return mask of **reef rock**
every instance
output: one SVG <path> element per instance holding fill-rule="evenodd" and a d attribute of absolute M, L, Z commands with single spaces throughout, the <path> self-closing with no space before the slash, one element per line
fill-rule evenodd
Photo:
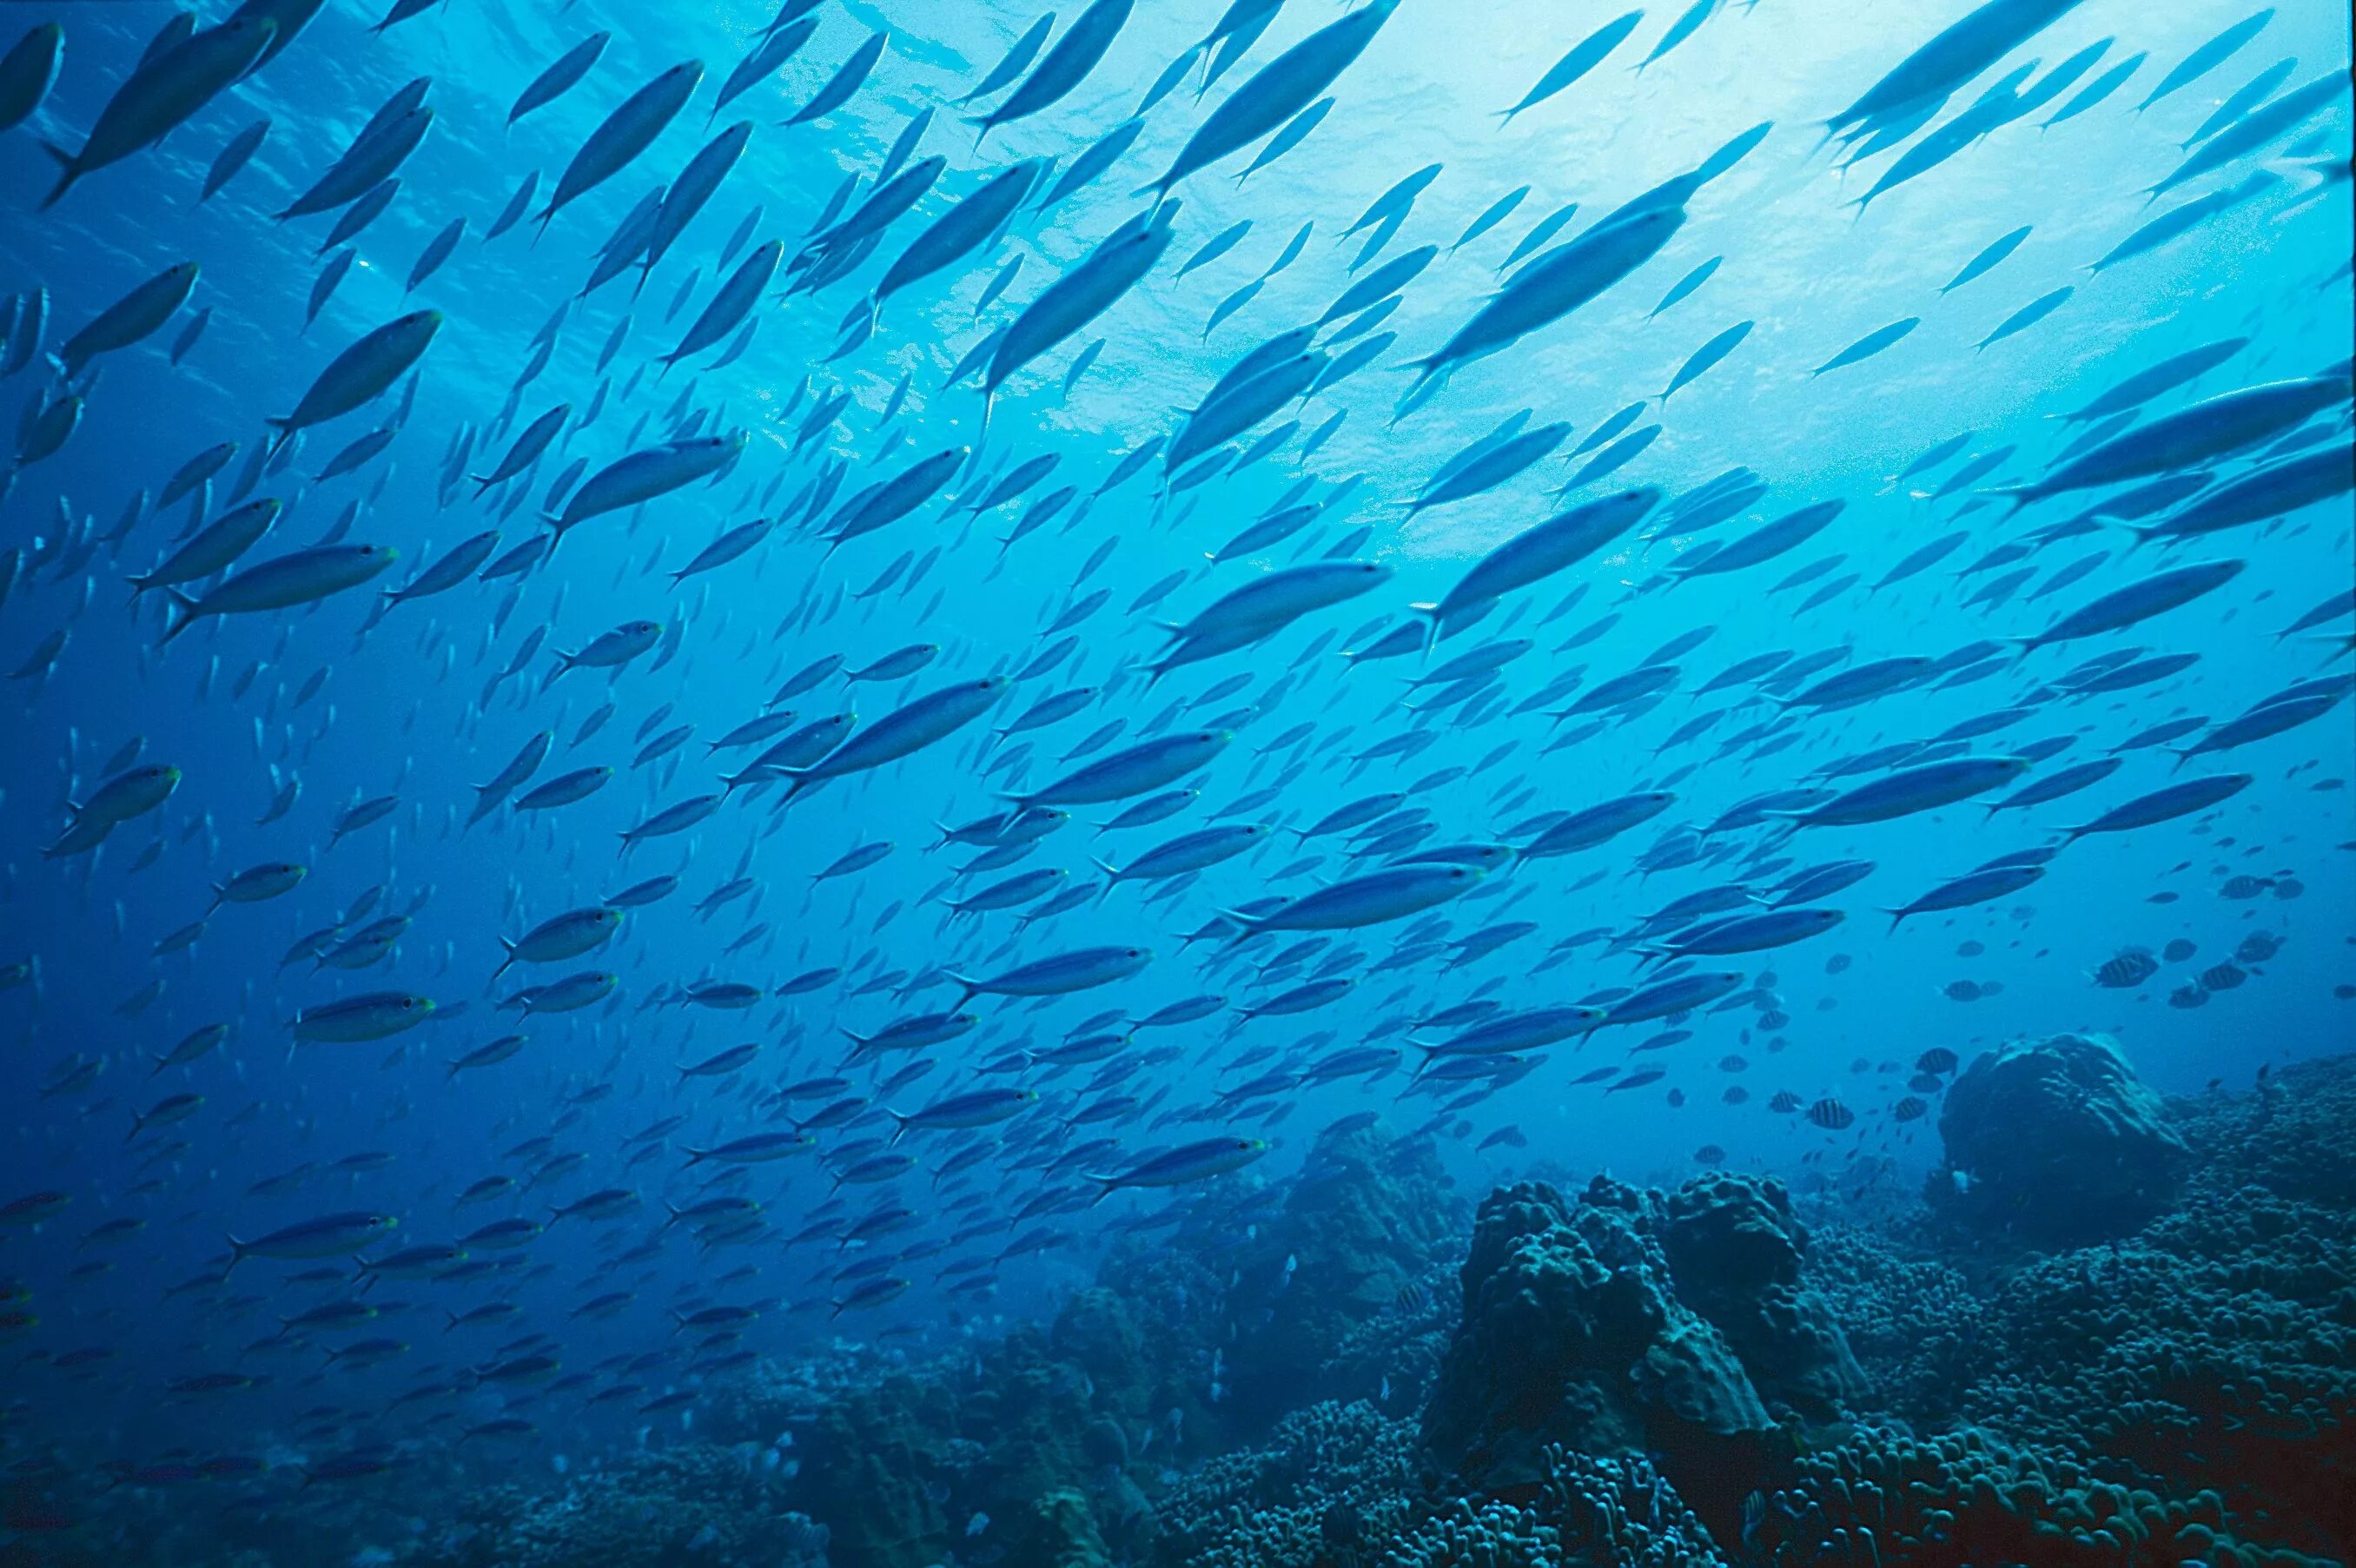
<path fill-rule="evenodd" d="M 1977 1058 L 1949 1089 L 1939 1122 L 1946 1161 L 1929 1179 L 1926 1197 L 1941 1215 L 1975 1230 L 2007 1234 L 2036 1246 L 2076 1245 L 2126 1234 L 2148 1222 L 2178 1193 L 2189 1158 L 2188 1147 L 2166 1121 L 2160 1099 L 2139 1081 L 2115 1042 L 2106 1037 L 2061 1035 L 2039 1042 L 2017 1042 Z"/>
<path fill-rule="evenodd" d="M 1767 1481 L 1792 1447 L 1768 1399 L 1809 1420 L 1833 1416 L 1863 1380 L 1836 1325 L 1799 1283 L 1805 1237 L 1779 1183 L 1711 1176 L 1667 1196 L 1598 1177 L 1577 1201 L 1537 1182 L 1499 1189 L 1483 1205 L 1462 1275 L 1464 1311 L 1423 1420 L 1430 1452 L 1470 1486 L 1509 1497 L 1542 1483 L 1550 1444 L 1592 1454 L 1650 1453 L 1713 1529 L 1734 1528 L 1744 1494 Z"/>
<path fill-rule="evenodd" d="M 1809 1238 L 1780 1181 L 1737 1176 L 1710 1174 L 1687 1184 L 1664 1199 L 1661 1240 L 1681 1297 L 1725 1335 L 1768 1407 L 1813 1422 L 1831 1422 L 1853 1408 L 1867 1391 L 1866 1378 L 1823 1296 L 1801 1284 Z"/>

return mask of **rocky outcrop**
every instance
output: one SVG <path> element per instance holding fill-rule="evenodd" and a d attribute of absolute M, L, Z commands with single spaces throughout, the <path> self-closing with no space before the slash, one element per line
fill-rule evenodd
<path fill-rule="evenodd" d="M 1538 1482 L 1550 1444 L 1593 1454 L 1654 1454 L 1696 1510 L 1716 1528 L 1735 1522 L 1743 1496 L 1773 1476 L 1792 1444 L 1778 1416 L 1829 1419 L 1863 1385 L 1836 1323 L 1800 1286 L 1804 1235 L 1779 1183 L 1712 1176 L 1667 1196 L 1598 1177 L 1577 1200 L 1535 1182 L 1498 1190 L 1483 1205 L 1463 1275 L 1463 1312 L 1423 1422 L 1431 1454 L 1467 1485 L 1508 1497 Z"/>
<path fill-rule="evenodd" d="M 1802 1283 L 1810 1241 L 1781 1182 L 1714 1174 L 1690 1183 L 1663 1199 L 1662 1243 L 1681 1297 L 1725 1335 L 1769 1408 L 1813 1422 L 1831 1422 L 1855 1407 L 1866 1392 L 1866 1380 L 1833 1313 L 1820 1294 Z"/>
<path fill-rule="evenodd" d="M 2166 1121 L 2161 1100 L 2141 1083 L 2114 1041 L 2100 1036 L 2059 1035 L 2040 1041 L 2017 1042 L 1975 1059 L 1946 1093 L 1939 1122 L 1946 1160 L 1929 1180 L 1925 1193 L 1933 1209 L 1963 1227 L 2038 1246 L 2076 1245 L 2126 1234 L 2150 1221 L 2178 1192 L 2189 1160 L 2188 1146 Z"/>

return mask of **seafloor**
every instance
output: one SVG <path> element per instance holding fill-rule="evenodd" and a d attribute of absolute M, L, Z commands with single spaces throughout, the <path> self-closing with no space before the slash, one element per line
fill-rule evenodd
<path fill-rule="evenodd" d="M 13 1560 L 50 1563 L 394 1563 L 441 1568 L 620 1568 L 660 1564 L 873 1568 L 1001 1563 L 1016 1568 L 1438 1568 L 1444 1564 L 2289 1564 L 2349 1559 L 2356 1529 L 2356 1056 L 2323 1059 L 2198 1098 L 2161 1101 L 2106 1043 L 2064 1036 L 1983 1058 L 1951 1085 L 1934 1122 L 1948 1159 L 1920 1193 L 1863 1182 L 1858 1160 L 1797 1196 L 1773 1178 L 1710 1171 L 1672 1188 L 1526 1180 L 1478 1197 L 1451 1186 L 1430 1145 L 1350 1124 L 1326 1133 L 1297 1181 L 1227 1186 L 1147 1217 L 1052 1322 L 931 1354 L 839 1342 L 710 1391 L 691 1440 L 659 1434 L 623 1460 L 554 1465 L 459 1444 L 404 1453 L 391 1474 L 348 1484 L 223 1492 L 119 1486 L 94 1504 L 87 1477 L 25 1466 L 8 1482 L 18 1515 L 51 1506 L 94 1521 L 16 1541 Z"/>

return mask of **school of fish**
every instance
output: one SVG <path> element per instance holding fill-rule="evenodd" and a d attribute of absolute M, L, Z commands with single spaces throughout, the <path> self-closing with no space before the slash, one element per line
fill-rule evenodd
<path fill-rule="evenodd" d="M 1465 26 L 1435 0 L 1258 0 L 1004 11 L 791 0 L 769 12 L 551 5 L 511 37 L 460 0 L 242 0 L 232 8 L 20 7 L 1 59 L 0 673 L 6 676 L 0 1000 L 14 1142 L 0 1190 L 0 1314 L 20 1423 L 158 1486 L 298 1444 L 307 1486 L 381 1476 L 417 1433 L 625 1443 L 766 1351 L 833 1333 L 940 1341 L 968 1315 L 1038 1312 L 1060 1264 L 1292 1165 L 1288 1132 L 1364 1116 L 1483 1159 L 1644 1137 L 1665 1163 L 1869 1171 L 1907 1155 L 1958 1065 L 1954 1015 L 2036 971 L 2082 1005 L 2163 1018 L 2346 953 L 2356 671 L 2348 62 L 2272 48 L 2321 12 L 2155 17 L 2099 0 L 1912 4 L 1854 17 L 1803 119 L 1753 113 L 1738 74 L 1695 124 L 1647 134 L 1691 61 L 1773 50 L 1786 0 L 1706 0 L 1607 18 L 1540 6 L 1481 57 L 1505 87 L 1476 103 L 1419 89 L 1416 58 Z M 1803 230 L 1861 273 L 1944 234 L 1908 314 L 1857 332 L 1837 274 L 1750 319 L 1719 306 Z M 2100 152 L 2136 179 L 2124 224 L 2016 177 L 1993 211 L 1975 165 Z M 1871 1048 L 1832 1043 L 1837 993 L 2003 945 L 2010 966 L 1924 984 Z M 1867 430 L 1883 403 L 1944 422 L 1891 463 Z M 1553 151 L 1573 124 L 1628 120 L 1604 164 Z M 2157 306 L 2208 256 L 2196 332 Z M 1946 374 L 1986 384 L 1973 429 L 1943 412 Z"/>

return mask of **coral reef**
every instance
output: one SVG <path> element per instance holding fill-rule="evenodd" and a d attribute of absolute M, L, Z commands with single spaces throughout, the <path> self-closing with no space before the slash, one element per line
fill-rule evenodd
<path fill-rule="evenodd" d="M 1318 1371 L 1318 1384 L 1336 1397 L 1366 1399 L 1388 1415 L 1413 1416 L 1424 1409 L 1461 1313 L 1460 1257 L 1449 1256 L 1401 1285 L 1391 1300 L 1344 1327 L 1339 1341 Z"/>
<path fill-rule="evenodd" d="M 1074 1293 L 1049 1326 L 1020 1328 L 966 1355 L 919 1364 L 845 1351 L 793 1369 L 764 1365 L 715 1401 L 714 1434 L 761 1444 L 789 1432 L 798 1470 L 787 1494 L 829 1532 L 837 1568 L 927 1568 L 958 1552 L 983 1551 L 1025 1565 L 1139 1560 L 1169 1530 L 1149 1493 L 1165 1469 L 1226 1454 L 1276 1433 L 1259 1462 L 1270 1478 L 1290 1470 L 1305 1478 L 1339 1466 L 1344 1440 L 1323 1434 L 1340 1406 L 1318 1403 L 1333 1391 L 1400 1394 L 1411 1413 L 1430 1376 L 1444 1310 L 1422 1285 L 1462 1234 L 1461 1211 L 1431 1147 L 1346 1127 L 1319 1139 L 1303 1178 L 1276 1188 L 1247 1183 L 1176 1212 L 1174 1233 L 1119 1248 L 1102 1268 L 1103 1284 Z M 1351 1339 L 1377 1320 L 1392 1324 L 1393 1338 Z M 1207 1519 L 1180 1501 L 1181 1537 Z M 1319 1529 L 1333 1500 L 1316 1506 Z"/>
<path fill-rule="evenodd" d="M 1812 1280 L 1869 1377 L 1861 1408 L 1921 1427 L 1935 1428 L 1951 1416 L 1977 1367 L 1991 1326 L 1969 1278 L 1949 1262 L 1907 1250 L 1890 1235 L 1849 1225 L 1830 1225 L 1812 1232 Z"/>
<path fill-rule="evenodd" d="M 471 1495 L 455 1516 L 413 1545 L 402 1561 L 412 1568 L 661 1568 L 682 1562 L 727 1563 L 738 1568 L 825 1568 L 829 1562 L 827 1532 L 786 1505 L 783 1469 L 739 1449 L 691 1444 L 581 1472 L 552 1494 L 534 1498 L 505 1487 Z"/>
<path fill-rule="evenodd" d="M 923 1359 L 844 1344 L 756 1364 L 706 1392 L 702 1441 L 569 1477 L 541 1495 L 436 1477 L 454 1496 L 398 1554 L 415 1568 L 706 1562 L 747 1568 L 1563 1568 L 1579 1565 L 1945 1568 L 2018 1563 L 2069 1568 L 2302 1568 L 2356 1557 L 2356 1058 L 2296 1069 L 2250 1092 L 2160 1102 L 2134 1083 L 2105 1042 L 2065 1037 L 1984 1058 L 1978 1109 L 1951 1116 L 1950 1162 L 1986 1179 L 1901 1214 L 1812 1206 L 1842 1220 L 1804 1225 L 1778 1181 L 1715 1172 L 1663 1191 L 1596 1177 L 1574 1195 L 1532 1181 L 1493 1191 L 1468 1225 L 1429 1147 L 1356 1129 L 1323 1139 L 1295 1183 L 1245 1183 L 1149 1218 L 1051 1320 Z M 2021 1223 L 2002 1197 L 2044 1157 L 1989 1126 L 2023 1105 L 2120 1134 L 2107 1155 L 2087 1162 L 2100 1239 L 2072 1243 L 2062 1226 Z"/>
<path fill-rule="evenodd" d="M 2154 1218 L 2175 1194 L 2188 1162 L 2188 1145 L 2164 1118 L 2160 1099 L 2142 1084 L 2114 1041 L 2103 1036 L 2058 1035 L 2039 1042 L 2017 1042 L 1976 1058 L 1945 1094 L 1938 1125 L 1946 1160 L 1930 1177 L 1925 1195 L 1934 1209 L 1973 1230 L 2008 1234 L 2039 1245 L 2073 1245 L 2126 1234 Z"/>
<path fill-rule="evenodd" d="M 1158 1503 L 1162 1530 L 1155 1560 L 1176 1568 L 1323 1568 L 1343 1553 L 1401 1530 L 1411 1513 L 1418 1466 L 1418 1438 L 1413 1423 L 1388 1419 L 1365 1402 L 1325 1402 L 1284 1417 L 1266 1444 L 1214 1457 L 1174 1481 Z"/>
<path fill-rule="evenodd" d="M 1245 1435 L 1265 1431 L 1288 1410 L 1316 1400 L 1377 1396 L 1386 1367 L 1375 1368 L 1377 1387 L 1365 1386 L 1365 1366 L 1334 1369 L 1338 1383 L 1319 1376 L 1353 1329 L 1396 1302 L 1403 1291 L 1429 1271 L 1434 1257 L 1459 1245 L 1464 1215 L 1431 1143 L 1396 1141 L 1371 1128 L 1344 1128 L 1322 1133 L 1308 1157 L 1306 1176 L 1284 1189 L 1281 1205 L 1241 1237 L 1222 1237 L 1216 1253 L 1230 1268 L 1224 1309 L 1236 1332 L 1226 1359 L 1234 1405 L 1227 1416 Z M 1180 1234 L 1181 1242 L 1213 1242 L 1200 1225 Z"/>
<path fill-rule="evenodd" d="M 1745 1557 L 1780 1568 L 1859 1564 L 1888 1568 L 1961 1568 L 2000 1563 L 2037 1564 L 2043 1568 L 2151 1568 L 2198 1562 L 2214 1568 L 2321 1568 L 2317 1560 L 2295 1552 L 2242 1546 L 2226 1530 L 2224 1509 L 2214 1493 L 2169 1501 L 2150 1492 L 2100 1481 L 2068 1461 L 2044 1462 L 1967 1431 L 1923 1443 L 1889 1433 L 1862 1434 L 1855 1444 L 1804 1459 L 1794 1486 L 1770 1498 L 1745 1531 Z"/>
<path fill-rule="evenodd" d="M 2356 1166 L 2345 1129 L 2356 1123 L 2356 1058 L 2297 1068 L 2254 1093 L 2169 1102 L 2168 1127 L 2194 1155 L 2174 1205 L 2136 1231 L 2096 1246 L 1942 1259 L 1937 1230 L 1910 1236 L 1841 1230 L 1817 1237 L 1818 1276 L 1870 1374 L 1868 1408 L 1922 1429 L 1976 1425 L 2052 1460 L 2080 1464 L 2106 1482 L 2181 1498 L 2214 1496 L 2242 1538 L 2344 1561 L 2356 1552 Z"/>
<path fill-rule="evenodd" d="M 2189 1145 L 2200 1151 L 2201 1185 L 2214 1189 L 2257 1187 L 2277 1197 L 2340 1210 L 2356 1209 L 2356 1141 L 2348 1131 L 2356 1125 L 2356 1058 L 2339 1057 L 2297 1064 L 2273 1074 L 2262 1069 L 2257 1092 L 2243 1095 L 2215 1094 L 2169 1103 L 2169 1115 Z"/>
<path fill-rule="evenodd" d="M 1567 1568 L 1573 1564 L 1611 1564 L 1614 1568 L 1721 1568 L 1725 1562 L 1708 1531 L 1647 1460 L 1639 1455 L 1601 1458 L 1553 1446 L 1541 1455 L 1542 1477 L 1527 1505 L 1460 1499 L 1389 1545 L 1378 1561 L 1386 1568 Z"/>

